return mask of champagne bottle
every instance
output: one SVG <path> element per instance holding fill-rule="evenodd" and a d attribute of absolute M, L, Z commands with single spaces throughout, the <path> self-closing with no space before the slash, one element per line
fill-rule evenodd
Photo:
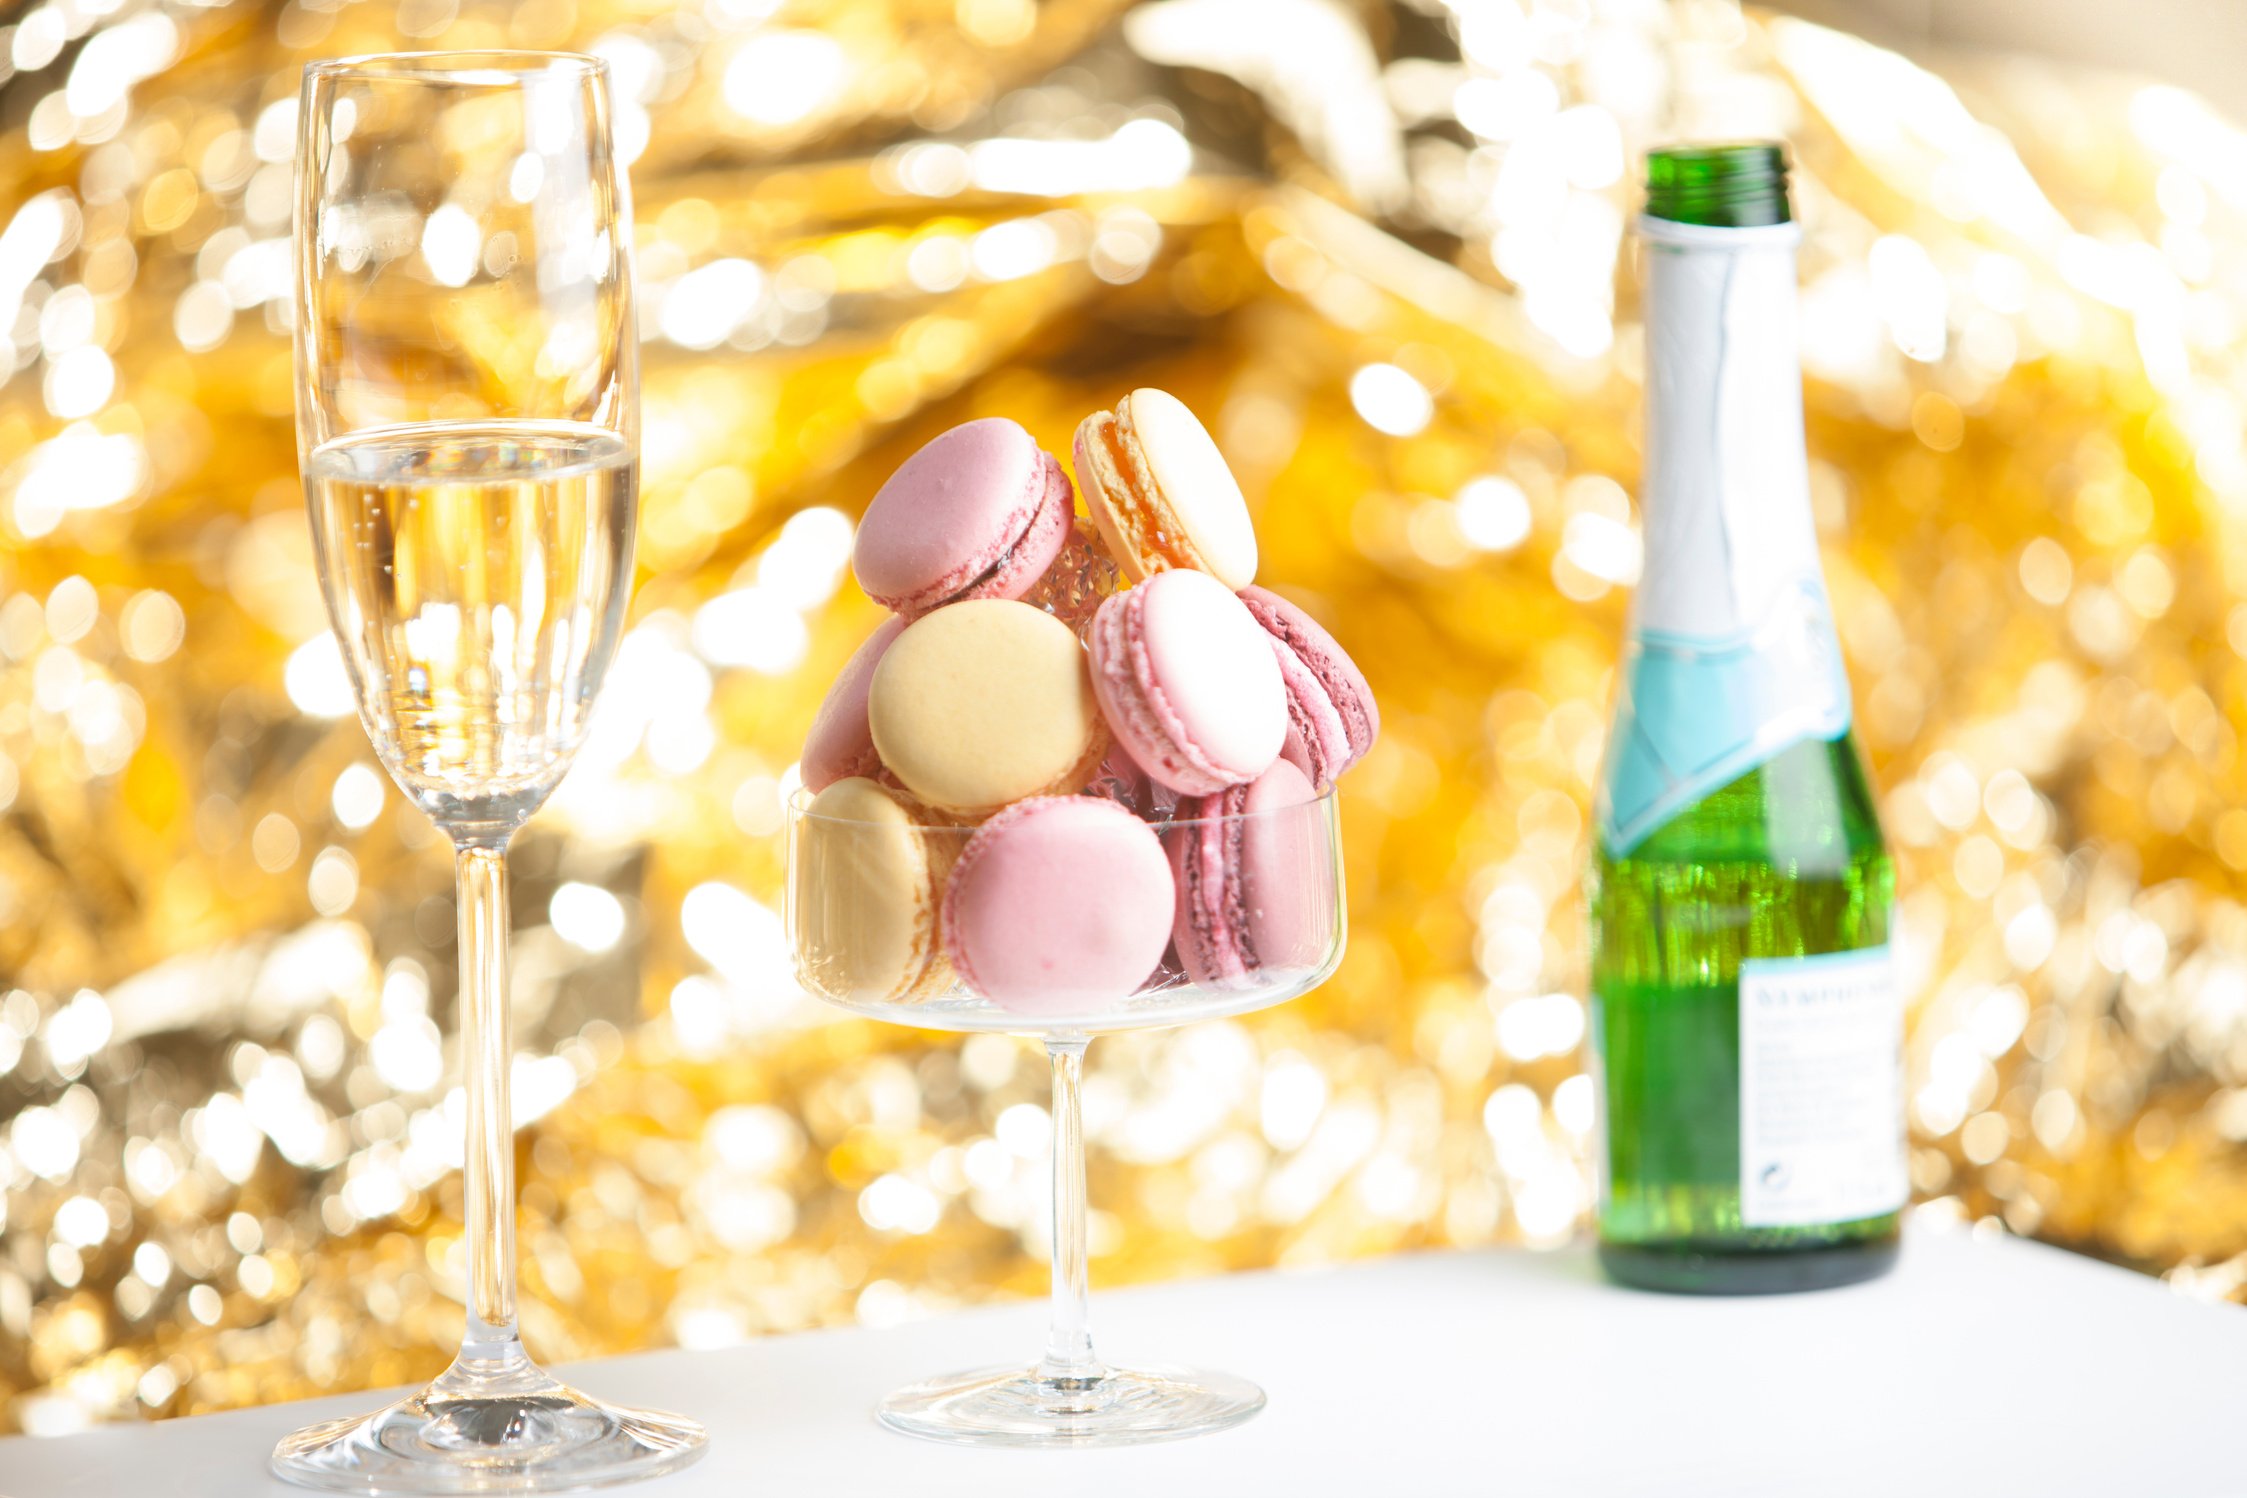
<path fill-rule="evenodd" d="M 1851 704 L 1818 557 L 1809 502 L 1795 331 L 1795 242 L 1783 146 L 1747 144 L 1652 153 L 1642 236 L 1646 291 L 1645 552 L 1600 789 L 1589 891 L 1594 1055 L 1601 1124 L 1600 1257 L 1611 1276 L 1647 1288 L 1714 1294 L 1810 1289 L 1869 1278 L 1893 1264 L 1907 1188 L 1902 1127 L 1901 1008 L 1888 954 L 1894 876 L 1851 725 Z"/>

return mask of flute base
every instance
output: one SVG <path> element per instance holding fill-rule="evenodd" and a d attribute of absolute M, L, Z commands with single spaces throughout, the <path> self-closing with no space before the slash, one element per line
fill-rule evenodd
<path fill-rule="evenodd" d="M 557 1381 L 521 1356 L 518 1345 L 509 1359 L 461 1359 L 419 1393 L 368 1415 L 330 1421 L 295 1432 L 278 1443 L 269 1462 L 275 1475 L 305 1487 L 359 1494 L 549 1494 L 586 1490 L 649 1478 L 686 1467 L 702 1454 L 707 1438 L 700 1424 L 678 1416 L 603 1404 Z"/>
<path fill-rule="evenodd" d="M 1252 1382 L 1226 1374 L 1163 1368 L 1139 1370 L 1108 1369 L 1094 1379 L 1050 1379 L 1035 1369 L 1000 1368 L 940 1377 L 897 1391 L 876 1408 L 876 1418 L 884 1427 L 908 1435 L 954 1445 L 1048 1448 L 1113 1447 L 1174 1440 L 1213 1433 L 1242 1423 L 1264 1408 L 1265 1393 Z"/>

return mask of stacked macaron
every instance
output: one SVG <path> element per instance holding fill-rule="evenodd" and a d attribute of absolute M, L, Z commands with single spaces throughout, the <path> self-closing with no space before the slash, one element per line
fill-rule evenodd
<path fill-rule="evenodd" d="M 1090 1014 L 1170 974 L 1205 985 L 1252 984 L 1275 970 L 1315 965 L 1332 944 L 1334 853 L 1321 816 L 1277 814 L 1312 801 L 1372 746 L 1379 716 L 1366 681 L 1332 637 L 1296 605 L 1254 584 L 1257 540 L 1239 487 L 1204 427 L 1174 396 L 1142 388 L 1080 426 L 1073 455 L 1091 525 L 1076 520 L 1069 477 L 1020 425 L 997 417 L 942 433 L 908 460 L 869 503 L 855 543 L 853 570 L 866 593 L 895 611 L 844 667 L 814 723 L 801 765 L 812 800 L 800 825 L 795 872 L 796 938 L 820 987 L 855 1002 L 916 1001 L 959 982 L 1003 1009 L 1042 1016 Z"/>

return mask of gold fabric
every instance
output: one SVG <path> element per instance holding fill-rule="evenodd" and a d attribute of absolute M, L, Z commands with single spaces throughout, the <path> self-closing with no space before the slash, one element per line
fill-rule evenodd
<path fill-rule="evenodd" d="M 290 419 L 288 158 L 300 61 L 394 47 L 591 47 L 613 62 L 638 199 L 647 403 L 640 590 L 591 744 L 515 861 L 524 1331 L 542 1360 L 927 1313 L 1042 1286 L 1043 1067 L 1009 1039 L 955 1040 L 830 1016 L 794 987 L 780 924 L 781 796 L 822 690 L 878 616 L 843 571 L 851 518 L 896 461 L 952 421 L 1004 412 L 1062 453 L 1078 420 L 1143 383 L 1175 391 L 1209 420 L 1258 512 L 1265 581 L 1305 601 L 1357 655 L 1383 702 L 1384 739 L 1343 790 L 1353 932 L 1343 972 L 1319 994 L 1251 1020 L 1101 1042 L 1086 1087 L 1099 1284 L 1492 1241 L 1552 1246 L 1580 1228 L 1590 1189 L 1579 872 L 1636 540 L 1638 337 L 1627 231 L 1635 157 L 1657 139 L 1785 133 L 1796 145 L 1814 497 L 1864 738 L 1901 865 L 1915 1215 L 2029 1234 L 2162 1273 L 2194 1294 L 2247 1296 L 2247 763 L 2247 451 L 2247 199 L 2234 168 L 2247 137 L 2188 94 L 2001 58 L 1923 68 L 1840 34 L 1719 3 L 982 0 L 431 0 L 98 6 L 47 0 L 0 28 L 0 331 L 17 370 L 0 394 L 0 1420 L 42 1431 L 426 1378 L 447 1358 L 462 1319 L 449 860 L 372 764 L 314 588 Z"/>

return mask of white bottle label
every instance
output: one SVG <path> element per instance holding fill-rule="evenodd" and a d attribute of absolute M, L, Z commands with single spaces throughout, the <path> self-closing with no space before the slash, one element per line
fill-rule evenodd
<path fill-rule="evenodd" d="M 1743 960 L 1739 978 L 1741 1212 L 1743 1225 L 1754 1228 L 1833 1224 L 1886 1214 L 1905 1205 L 1909 1190 L 1904 1159 L 1901 1003 L 1889 950 L 1884 947 L 1805 958 Z"/>
<path fill-rule="evenodd" d="M 1810 509 L 1795 336 L 1795 226 L 1721 229 L 1642 220 L 1648 284 L 1644 571 L 1633 600 L 1631 632 L 1596 810 L 1602 840 L 1611 853 L 1626 854 L 1676 815 L 1794 742 L 1838 738 L 1852 722 L 1849 690 L 1825 592 Z"/>

